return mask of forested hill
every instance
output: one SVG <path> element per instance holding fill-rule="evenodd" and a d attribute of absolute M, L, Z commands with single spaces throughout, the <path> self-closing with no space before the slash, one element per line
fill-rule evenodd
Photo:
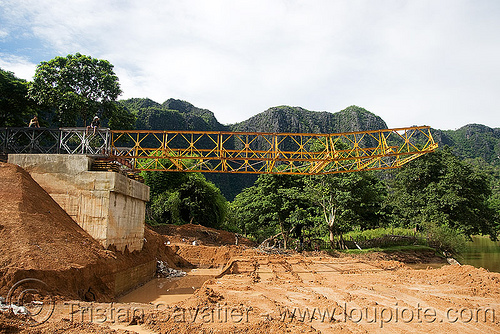
<path fill-rule="evenodd" d="M 161 104 L 149 99 L 135 98 L 131 99 L 118 101 L 120 104 L 137 116 L 135 129 L 154 130 L 186 130 L 221 131 L 228 130 L 227 127 L 219 123 L 212 112 L 206 109 L 200 109 L 185 101 L 174 99 L 169 99 Z"/>
<path fill-rule="evenodd" d="M 247 120 L 230 126 L 231 130 L 235 131 L 264 132 L 274 132 L 278 133 L 282 132 L 297 133 L 329 133 L 359 131 L 383 129 L 387 128 L 386 123 L 379 117 L 362 108 L 355 106 L 351 106 L 337 113 L 309 111 L 300 107 L 279 106 L 271 108 L 254 116 Z"/>
<path fill-rule="evenodd" d="M 320 112 L 307 110 L 300 107 L 280 106 L 270 108 L 242 122 L 230 125 L 221 125 L 210 110 L 197 108 L 188 102 L 174 99 L 169 99 L 161 104 L 151 100 L 134 98 L 135 99 L 122 100 L 118 102 L 137 116 L 136 129 L 167 130 L 197 130 L 230 131 L 271 132 L 312 133 L 329 133 L 372 130 L 388 128 L 386 124 L 381 118 L 362 108 L 355 106 L 351 106 L 339 112 L 333 113 L 324 111 Z"/>
<path fill-rule="evenodd" d="M 440 145 L 442 146 L 446 145 L 452 147 L 456 154 L 463 158 L 482 158 L 488 163 L 500 166 L 500 128 L 491 128 L 487 126 L 479 124 L 468 124 L 456 130 L 434 130 L 433 135 Z"/>

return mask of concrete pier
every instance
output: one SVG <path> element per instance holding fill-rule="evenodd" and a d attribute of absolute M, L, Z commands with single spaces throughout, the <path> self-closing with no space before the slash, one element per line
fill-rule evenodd
<path fill-rule="evenodd" d="M 113 245 L 120 251 L 133 251 L 142 249 L 144 241 L 145 215 L 146 202 L 149 201 L 149 187 L 118 173 L 102 171 L 89 171 L 94 158 L 84 155 L 42 154 L 37 155 L 25 154 L 9 154 L 8 163 L 16 164 L 27 170 L 36 182 L 86 231 L 106 248 Z"/>

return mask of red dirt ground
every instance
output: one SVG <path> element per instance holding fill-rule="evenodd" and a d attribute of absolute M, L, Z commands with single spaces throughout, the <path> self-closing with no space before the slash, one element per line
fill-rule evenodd
<path fill-rule="evenodd" d="M 173 225 L 169 224 L 155 227 L 152 228 L 154 231 L 166 237 L 171 243 L 186 244 L 191 244 L 196 241 L 200 245 L 216 246 L 225 245 L 236 245 L 236 240 L 238 245 L 252 247 L 256 245 L 253 242 L 241 236 L 237 236 L 233 233 L 193 224 L 177 225 Z"/>
<path fill-rule="evenodd" d="M 414 270 L 402 263 L 436 259 L 430 254 L 374 254 L 350 256 L 333 256 L 319 252 L 304 254 L 270 254 L 245 245 L 233 246 L 234 235 L 193 225 L 184 227 L 165 227 L 161 235 L 146 228 L 144 251 L 127 254 L 105 250 L 74 222 L 26 172 L 17 166 L 0 164 L 0 199 L 3 204 L 0 211 L 0 295 L 4 297 L 14 282 L 25 277 L 39 278 L 55 288 L 59 299 L 54 315 L 45 323 L 32 328 L 29 319 L 0 312 L 0 333 L 149 333 L 416 333 L 471 333 L 500 333 L 500 274 L 468 266 L 447 266 L 437 269 Z M 208 280 L 187 299 L 157 308 L 158 305 L 131 303 L 109 303 L 112 299 L 111 288 L 105 278 L 111 272 L 149 261 L 156 258 L 168 262 L 170 266 L 185 267 L 191 264 L 204 268 L 219 268 L 217 276 Z M 74 320 L 70 305 L 76 303 L 84 310 L 105 307 L 115 309 L 141 308 L 146 311 L 140 316 L 120 322 L 128 330 L 116 329 L 116 320 L 94 321 L 97 315 L 87 312 L 84 321 Z M 101 303 L 84 302 L 89 288 Z M 188 244 L 198 239 L 200 246 Z M 131 322 L 141 326 L 126 326 Z M 173 244 L 166 247 L 167 240 Z"/>

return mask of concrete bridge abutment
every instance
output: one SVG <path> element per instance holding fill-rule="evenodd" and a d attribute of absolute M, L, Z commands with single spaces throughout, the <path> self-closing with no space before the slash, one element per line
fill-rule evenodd
<path fill-rule="evenodd" d="M 46 154 L 9 154 L 8 163 L 16 164 L 27 170 L 36 182 L 86 231 L 106 248 L 114 245 L 119 252 L 127 249 L 131 252 L 142 249 L 144 242 L 145 216 L 146 204 L 149 200 L 149 187 L 135 180 L 129 178 L 119 173 L 103 171 L 90 171 L 94 158 L 84 155 Z"/>

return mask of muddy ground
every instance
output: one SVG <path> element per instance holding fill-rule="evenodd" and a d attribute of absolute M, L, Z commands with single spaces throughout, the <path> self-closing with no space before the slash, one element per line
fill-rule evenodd
<path fill-rule="evenodd" d="M 446 266 L 436 269 L 413 270 L 409 264 L 443 261 L 431 252 L 393 253 L 376 253 L 352 256 L 319 252 L 275 254 L 254 248 L 249 241 L 233 245 L 236 235 L 192 225 L 183 228 L 169 227 L 146 232 L 147 244 L 145 251 L 126 254 L 103 249 L 52 203 L 28 175 L 17 167 L 2 163 L 0 167 L 0 199 L 4 204 L 0 210 L 3 220 L 0 224 L 0 296 L 4 297 L 16 282 L 31 275 L 59 288 L 46 293 L 41 285 L 36 301 L 25 301 L 25 306 L 32 312 L 30 317 L 0 311 L 0 333 L 308 333 L 500 333 L 500 274 L 468 266 Z M 153 258 L 163 259 L 173 267 L 184 267 L 188 275 L 167 282 L 172 291 L 186 291 L 177 299 L 156 300 L 133 297 L 126 302 L 109 294 L 109 288 L 99 275 Z M 93 301 L 85 301 L 88 286 L 94 287 Z M 26 284 L 24 292 L 34 288 Z"/>
<path fill-rule="evenodd" d="M 268 255 L 249 249 L 240 249 L 241 254 L 231 258 L 223 267 L 210 269 L 215 274 L 197 288 L 192 295 L 180 301 L 169 303 L 159 301 L 136 303 L 92 303 L 75 300 L 58 301 L 53 315 L 43 324 L 31 327 L 29 320 L 7 315 L 0 315 L 0 333 L 128 333 L 231 333 L 359 333 L 500 333 L 500 274 L 468 266 L 444 266 L 438 269 L 413 270 L 401 262 L 320 255 Z M 191 286 L 193 277 L 189 275 L 172 281 Z"/>

